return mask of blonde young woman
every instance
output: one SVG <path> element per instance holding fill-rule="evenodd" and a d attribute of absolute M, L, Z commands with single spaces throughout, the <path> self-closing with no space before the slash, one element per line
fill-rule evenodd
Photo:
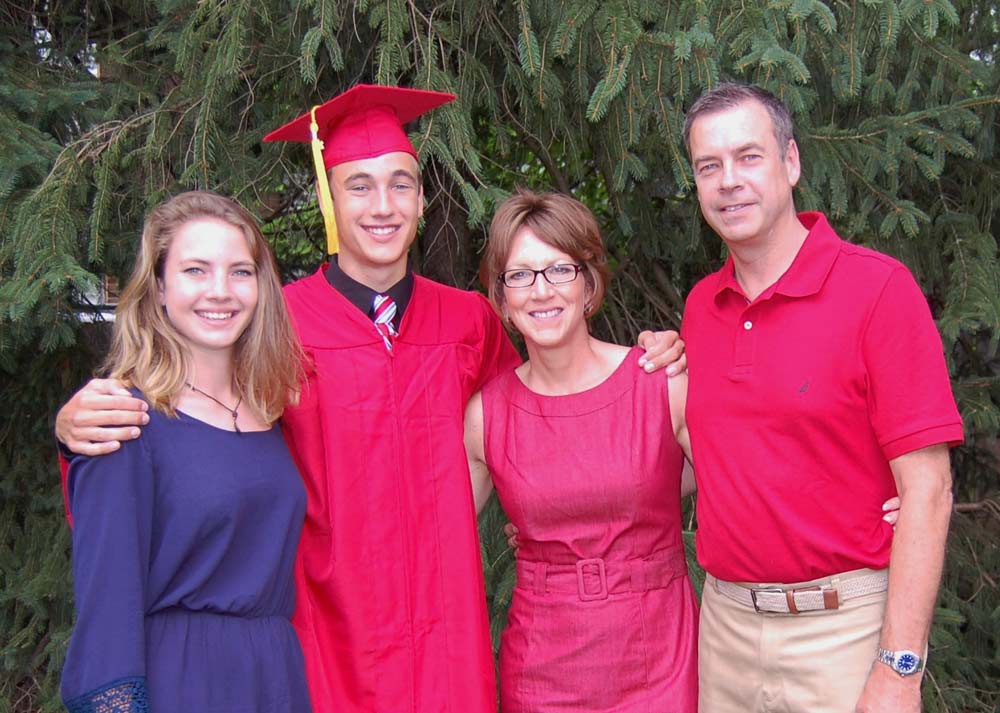
<path fill-rule="evenodd" d="M 293 562 L 305 511 L 305 491 L 276 422 L 300 385 L 301 354 L 286 313 L 274 257 L 251 216 L 232 200 L 205 191 L 176 195 L 152 211 L 146 220 L 138 261 L 118 307 L 107 371 L 148 402 L 150 419 L 140 439 L 125 442 L 110 456 L 72 458 L 68 483 L 73 529 L 73 558 L 77 619 L 63 672 L 62 695 L 70 712 L 209 711 L 213 713 L 302 712 L 310 710 L 301 651 L 290 621 L 294 603 Z"/>

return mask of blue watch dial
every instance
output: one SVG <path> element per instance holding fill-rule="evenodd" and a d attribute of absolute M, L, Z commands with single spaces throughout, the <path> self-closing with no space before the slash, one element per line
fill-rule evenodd
<path fill-rule="evenodd" d="M 918 665 L 918 659 L 912 654 L 908 653 L 904 653 L 896 659 L 897 670 L 903 674 L 908 674 L 914 672 Z"/>

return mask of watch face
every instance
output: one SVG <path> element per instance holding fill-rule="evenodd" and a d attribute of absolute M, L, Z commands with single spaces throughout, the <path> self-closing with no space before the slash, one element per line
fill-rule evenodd
<path fill-rule="evenodd" d="M 917 668 L 919 664 L 919 659 L 913 654 L 909 652 L 901 652 L 896 659 L 896 667 L 899 673 L 906 675 L 914 672 Z"/>

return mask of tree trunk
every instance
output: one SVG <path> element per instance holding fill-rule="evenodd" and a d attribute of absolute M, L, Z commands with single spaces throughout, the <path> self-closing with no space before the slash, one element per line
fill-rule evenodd
<path fill-rule="evenodd" d="M 464 289 L 475 289 L 477 285 L 478 256 L 472 244 L 472 234 L 467 223 L 467 212 L 455 181 L 439 164 L 432 162 L 428 166 L 424 178 L 426 208 L 424 214 L 425 224 L 419 243 L 419 255 L 413 255 L 415 269 L 424 276 L 436 281 Z"/>

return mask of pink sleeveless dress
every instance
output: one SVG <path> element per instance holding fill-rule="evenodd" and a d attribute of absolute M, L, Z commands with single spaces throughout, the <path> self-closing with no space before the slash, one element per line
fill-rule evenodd
<path fill-rule="evenodd" d="M 606 381 L 586 392 L 565 396 L 542 396 L 527 389 L 513 371 L 501 374 L 483 388 L 485 455 L 500 501 L 520 533 L 516 584 L 500 651 L 501 709 L 503 713 L 593 712 L 610 713 L 695 713 L 697 702 L 697 601 L 688 578 L 681 535 L 679 494 L 683 455 L 673 436 L 664 373 L 647 375 L 635 365 L 640 352 L 633 350 Z"/>

